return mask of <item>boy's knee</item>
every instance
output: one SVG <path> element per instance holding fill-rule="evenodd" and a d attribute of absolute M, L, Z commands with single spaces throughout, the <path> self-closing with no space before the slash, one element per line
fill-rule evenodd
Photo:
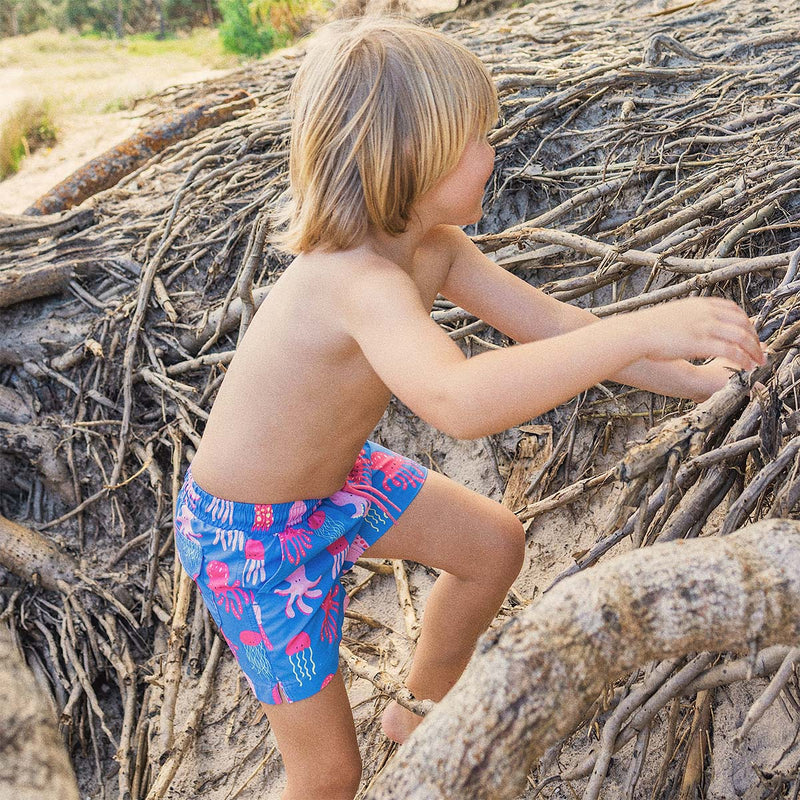
<path fill-rule="evenodd" d="M 515 579 L 521 570 L 525 560 L 526 548 L 525 532 L 522 524 L 513 513 L 504 508 L 496 537 L 496 562 L 510 583 Z"/>
<path fill-rule="evenodd" d="M 281 800 L 353 800 L 359 789 L 362 771 L 362 763 L 360 758 L 338 763 L 336 770 L 309 775 L 302 785 L 291 781 Z"/>

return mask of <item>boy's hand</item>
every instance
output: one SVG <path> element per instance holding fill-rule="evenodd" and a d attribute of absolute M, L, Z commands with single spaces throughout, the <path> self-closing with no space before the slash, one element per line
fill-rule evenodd
<path fill-rule="evenodd" d="M 697 388 L 693 395 L 689 398 L 698 402 L 702 402 L 724 386 L 732 375 L 740 369 L 725 358 L 716 358 L 708 363 L 694 367 L 694 374 L 697 379 Z"/>
<path fill-rule="evenodd" d="M 735 368 L 748 370 L 765 362 L 762 349 L 754 328 L 744 311 L 733 302 L 719 298 L 689 298 L 671 302 L 628 315 L 632 327 L 631 335 L 641 337 L 646 357 L 655 360 L 710 358 L 719 357 Z"/>

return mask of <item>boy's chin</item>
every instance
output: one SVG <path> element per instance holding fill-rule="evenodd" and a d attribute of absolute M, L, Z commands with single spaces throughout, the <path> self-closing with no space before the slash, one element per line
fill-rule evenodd
<path fill-rule="evenodd" d="M 471 214 L 467 214 L 460 216 L 458 220 L 451 223 L 460 227 L 472 224 L 475 224 L 481 220 L 483 216 L 482 210 L 480 210 Z"/>

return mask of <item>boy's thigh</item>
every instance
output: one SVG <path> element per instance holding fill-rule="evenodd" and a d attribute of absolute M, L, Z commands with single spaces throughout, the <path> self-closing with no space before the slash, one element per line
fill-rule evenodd
<path fill-rule="evenodd" d="M 304 789 L 317 792 L 315 796 L 322 797 L 325 789 L 332 790 L 340 786 L 357 785 L 361 772 L 361 763 L 352 712 L 341 672 L 337 670 L 334 677 L 321 691 L 303 700 L 275 705 L 262 703 L 282 757 L 290 787 L 296 793 Z"/>
<path fill-rule="evenodd" d="M 437 472 L 430 470 L 420 491 L 398 519 L 363 555 L 369 558 L 395 558 L 411 560 L 444 570 L 458 577 L 471 580 L 491 563 L 504 562 L 519 567 L 524 556 L 524 532 L 521 524 L 510 510 L 493 500 L 477 493 Z"/>

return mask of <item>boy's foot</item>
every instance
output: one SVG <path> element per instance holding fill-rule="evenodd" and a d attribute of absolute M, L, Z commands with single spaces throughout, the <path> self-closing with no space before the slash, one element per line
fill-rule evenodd
<path fill-rule="evenodd" d="M 402 744 L 419 724 L 423 721 L 422 717 L 402 707 L 395 701 L 391 701 L 383 713 L 382 718 L 382 728 L 386 736 L 392 741 Z"/>

